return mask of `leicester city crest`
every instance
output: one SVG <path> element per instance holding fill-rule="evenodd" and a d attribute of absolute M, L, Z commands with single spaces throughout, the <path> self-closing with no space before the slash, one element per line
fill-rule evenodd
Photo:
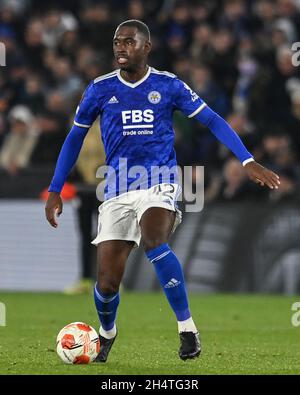
<path fill-rule="evenodd" d="M 150 103 L 154 104 L 158 104 L 160 102 L 161 98 L 161 94 L 157 91 L 151 91 L 148 95 L 148 99 Z"/>

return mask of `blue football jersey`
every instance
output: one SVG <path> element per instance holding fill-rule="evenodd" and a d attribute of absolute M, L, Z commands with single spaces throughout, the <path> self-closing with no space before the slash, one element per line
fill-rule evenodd
<path fill-rule="evenodd" d="M 110 73 L 97 78 L 89 84 L 77 109 L 74 124 L 88 129 L 99 115 L 102 138 L 106 155 L 106 163 L 108 167 L 106 178 L 106 199 L 133 189 L 138 182 L 139 189 L 145 189 L 162 182 L 176 182 L 177 175 L 176 170 L 177 165 L 174 147 L 173 113 L 176 109 L 180 110 L 190 118 L 199 113 L 206 105 L 188 85 L 169 72 L 161 71 L 149 67 L 145 76 L 133 84 L 123 79 L 119 69 Z M 171 173 L 166 170 L 174 169 Z"/>

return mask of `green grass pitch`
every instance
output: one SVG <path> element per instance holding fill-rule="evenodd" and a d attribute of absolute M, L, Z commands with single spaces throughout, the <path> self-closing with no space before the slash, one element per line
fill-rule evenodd
<path fill-rule="evenodd" d="M 133 375 L 146 374 L 176 374 L 180 375 L 225 374 L 300 374 L 300 327 L 293 327 L 291 323 L 292 312 L 291 307 L 294 302 L 300 301 L 300 297 L 231 295 L 190 295 L 190 303 L 194 319 L 200 330 L 203 347 L 202 355 L 197 360 L 181 361 L 178 357 L 178 344 L 177 323 L 162 294 L 131 293 L 123 292 L 117 320 L 119 334 L 106 364 L 66 365 L 56 356 L 55 347 L 56 335 L 63 326 L 74 321 L 83 321 L 98 329 L 98 322 L 92 296 L 68 296 L 56 293 L 0 293 L 0 301 L 6 305 L 6 327 L 0 327 L 0 374 L 104 374 L 108 375 L 125 374 Z"/>

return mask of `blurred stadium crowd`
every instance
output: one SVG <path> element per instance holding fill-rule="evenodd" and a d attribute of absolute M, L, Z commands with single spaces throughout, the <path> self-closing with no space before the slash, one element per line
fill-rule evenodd
<path fill-rule="evenodd" d="M 225 147 L 220 145 L 210 131 L 179 113 L 175 114 L 176 149 L 179 165 L 205 165 L 206 200 L 239 200 L 247 198 L 279 200 L 298 198 L 300 180 L 300 68 L 292 65 L 292 43 L 300 40 L 300 0 L 188 0 L 184 1 L 160 0 L 112 0 L 102 1 L 74 0 L 70 1 L 0 0 L 0 41 L 6 45 L 6 67 L 0 67 L 0 169 L 11 177 L 30 167 L 47 167 L 53 170 L 62 143 L 71 126 L 74 112 L 84 89 L 90 80 L 113 69 L 112 40 L 116 26 L 125 19 L 140 19 L 148 24 L 152 34 L 153 49 L 149 64 L 159 69 L 173 72 L 190 85 L 210 106 L 230 123 L 259 162 L 268 166 L 281 175 L 281 191 L 268 192 L 249 182 L 240 164 Z M 91 185 L 98 183 L 95 177 L 97 167 L 106 161 L 95 125 L 88 135 L 73 177 Z"/>

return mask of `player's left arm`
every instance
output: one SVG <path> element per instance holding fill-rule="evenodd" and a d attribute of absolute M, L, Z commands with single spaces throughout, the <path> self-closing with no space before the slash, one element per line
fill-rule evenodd
<path fill-rule="evenodd" d="M 208 127 L 218 140 L 234 153 L 234 154 L 240 161 L 244 167 L 250 179 L 262 186 L 267 185 L 270 189 L 277 188 L 280 183 L 279 176 L 272 171 L 264 167 L 255 161 L 251 153 L 246 148 L 240 138 L 227 122 L 210 108 L 206 104 L 187 84 L 174 76 L 172 83 L 173 103 L 174 107 L 180 110 L 190 118 L 195 118 L 203 124 Z"/>
<path fill-rule="evenodd" d="M 262 186 L 266 185 L 271 189 L 278 188 L 280 182 L 277 174 L 261 165 L 255 161 L 251 153 L 248 151 L 238 135 L 224 119 L 207 106 L 205 106 L 202 111 L 195 115 L 195 118 L 208 127 L 218 140 L 234 153 L 236 157 L 240 160 L 246 171 L 249 178 L 255 182 Z"/>

